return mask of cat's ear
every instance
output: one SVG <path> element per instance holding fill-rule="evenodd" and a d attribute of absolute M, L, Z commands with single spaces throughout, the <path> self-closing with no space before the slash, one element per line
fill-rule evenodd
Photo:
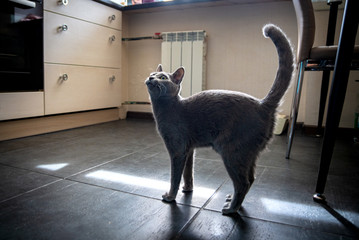
<path fill-rule="evenodd" d="M 185 71 L 183 67 L 181 67 L 177 69 L 172 75 L 173 82 L 177 84 L 180 84 L 183 78 L 184 74 Z"/>
<path fill-rule="evenodd" d="M 163 71 L 162 66 L 160 63 L 157 68 L 156 72 L 162 72 Z"/>

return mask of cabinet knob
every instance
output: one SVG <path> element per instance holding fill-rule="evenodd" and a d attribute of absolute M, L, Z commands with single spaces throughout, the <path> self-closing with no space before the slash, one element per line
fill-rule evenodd
<path fill-rule="evenodd" d="M 58 3 L 58 5 L 65 5 L 66 6 L 68 4 L 69 0 L 59 0 Z"/>
<path fill-rule="evenodd" d="M 63 81 L 67 81 L 68 79 L 68 75 L 66 74 L 64 74 L 60 76 L 60 79 Z"/>
<path fill-rule="evenodd" d="M 68 30 L 68 26 L 66 24 L 62 24 L 64 25 L 58 27 L 58 31 L 60 32 L 61 31 L 67 31 Z"/>
<path fill-rule="evenodd" d="M 114 15 L 110 16 L 109 17 L 109 21 L 111 22 L 115 20 L 116 18 L 116 16 Z"/>
<path fill-rule="evenodd" d="M 116 79 L 116 77 L 114 75 L 109 78 L 110 82 L 114 82 Z"/>
<path fill-rule="evenodd" d="M 115 35 L 112 35 L 109 39 L 110 42 L 114 42 L 116 38 Z"/>

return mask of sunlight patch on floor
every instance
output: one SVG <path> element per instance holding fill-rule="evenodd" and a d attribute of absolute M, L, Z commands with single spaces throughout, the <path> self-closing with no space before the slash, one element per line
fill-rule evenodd
<path fill-rule="evenodd" d="M 265 207 L 268 212 L 271 212 L 277 214 L 290 216 L 302 218 L 307 219 L 314 217 L 320 213 L 324 211 L 320 211 L 320 207 L 312 206 L 306 204 L 291 202 L 274 199 L 265 198 L 261 198 L 261 202 Z"/>
<path fill-rule="evenodd" d="M 319 219 L 322 221 L 330 222 L 337 221 L 334 217 L 327 213 L 327 211 L 319 205 L 312 205 L 292 202 L 274 199 L 265 198 L 261 198 L 261 201 L 267 211 L 275 214 L 287 216 L 295 218 L 306 219 L 306 220 L 315 221 Z M 354 219 L 359 219 L 359 214 L 354 212 L 339 210 L 334 210 L 350 221 L 355 222 Z"/>
<path fill-rule="evenodd" d="M 141 177 L 125 174 L 109 171 L 103 170 L 99 170 L 94 172 L 93 172 L 86 175 L 86 177 L 94 178 L 109 181 L 121 183 L 126 184 L 133 185 L 141 187 L 156 189 L 160 190 L 167 191 L 169 190 L 170 186 L 169 182 L 147 178 Z M 206 188 L 202 187 L 195 187 L 194 186 L 196 195 L 202 196 L 206 198 L 214 193 L 215 189 Z"/>
<path fill-rule="evenodd" d="M 39 165 L 35 168 L 39 168 L 48 170 L 52 171 L 56 171 L 65 167 L 69 164 L 67 163 L 58 163 L 56 164 L 47 164 Z"/>

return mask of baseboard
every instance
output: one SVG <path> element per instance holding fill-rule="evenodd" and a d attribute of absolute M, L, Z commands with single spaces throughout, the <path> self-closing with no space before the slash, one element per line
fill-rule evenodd
<path fill-rule="evenodd" d="M 119 119 L 119 112 L 118 108 L 111 108 L 113 109 L 108 109 L 91 111 L 74 113 L 57 115 L 40 117 L 16 120 L 4 121 L 0 122 L 0 141 L 7 140 L 24 137 L 41 134 L 58 131 L 80 127 L 92 125 L 105 122 L 114 121 Z"/>
<path fill-rule="evenodd" d="M 138 112 L 128 111 L 127 114 L 127 118 L 145 119 L 149 119 L 154 120 L 153 113 L 151 112 Z"/>
<path fill-rule="evenodd" d="M 319 129 L 317 129 L 317 126 L 309 125 L 303 125 L 302 127 L 302 131 L 304 135 L 319 136 L 319 137 L 323 135 L 324 134 L 324 130 L 325 128 L 323 127 Z M 353 128 L 343 128 L 339 127 L 337 131 L 337 136 L 350 137 L 354 136 L 357 130 Z"/>

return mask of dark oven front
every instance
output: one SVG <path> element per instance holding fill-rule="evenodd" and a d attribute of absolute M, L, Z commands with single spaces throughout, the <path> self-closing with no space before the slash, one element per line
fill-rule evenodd
<path fill-rule="evenodd" d="M 0 2 L 0 92 L 42 91 L 44 87 L 43 54 L 43 0 L 6 0 Z"/>

